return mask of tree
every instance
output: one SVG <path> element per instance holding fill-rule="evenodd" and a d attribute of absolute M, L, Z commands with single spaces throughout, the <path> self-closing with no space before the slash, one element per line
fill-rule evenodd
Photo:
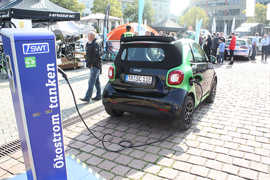
<path fill-rule="evenodd" d="M 209 18 L 206 12 L 201 8 L 197 7 L 193 7 L 189 9 L 184 15 L 180 17 L 180 24 L 185 26 L 187 27 L 191 26 L 195 29 L 196 24 L 196 20 L 204 19 L 203 20 L 202 28 L 208 28 L 209 20 Z"/>
<path fill-rule="evenodd" d="M 265 5 L 258 3 L 256 3 L 255 12 L 255 16 L 253 17 L 248 17 L 247 22 L 250 23 L 260 23 L 267 24 L 268 20 L 267 22 L 266 16 L 267 8 Z M 246 11 L 242 12 L 245 13 L 245 12 Z"/>
<path fill-rule="evenodd" d="M 126 16 L 130 22 L 137 22 L 138 20 L 138 1 L 136 0 L 135 1 L 128 4 L 123 13 L 125 18 Z M 145 3 L 144 7 L 143 20 L 147 20 L 147 23 L 150 24 L 153 22 L 154 18 L 154 9 L 152 7 L 152 0 L 146 0 Z"/>
<path fill-rule="evenodd" d="M 52 0 L 50 1 L 62 7 L 70 10 L 76 12 L 80 12 L 80 13 L 85 9 L 85 5 L 79 2 L 77 1 L 79 0 Z"/>
<path fill-rule="evenodd" d="M 105 10 L 108 4 L 110 4 L 110 15 L 113 16 L 118 17 L 122 17 L 122 12 L 121 1 L 115 0 L 94 0 L 92 9 L 90 10 L 94 13 L 105 13 Z"/>

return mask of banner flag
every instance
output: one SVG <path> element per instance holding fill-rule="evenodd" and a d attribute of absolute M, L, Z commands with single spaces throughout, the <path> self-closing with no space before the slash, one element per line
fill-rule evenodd
<path fill-rule="evenodd" d="M 231 33 L 233 33 L 235 30 L 235 18 L 234 16 L 231 29 Z"/>
<path fill-rule="evenodd" d="M 198 44 L 199 42 L 200 30 L 202 25 L 203 19 L 200 19 L 198 22 L 196 19 L 196 33 L 195 40 Z"/>
<path fill-rule="evenodd" d="M 213 20 L 212 29 L 212 33 L 216 33 L 216 20 L 214 16 Z"/>
<path fill-rule="evenodd" d="M 139 35 L 143 35 L 142 28 L 143 17 L 144 7 L 144 0 L 137 0 L 139 1 L 138 4 L 138 31 Z"/>
<path fill-rule="evenodd" d="M 105 10 L 104 24 L 103 31 L 103 43 L 104 51 L 106 51 L 106 46 L 107 38 L 109 23 L 110 7 L 110 3 Z"/>
<path fill-rule="evenodd" d="M 224 26 L 224 36 L 227 36 L 227 23 L 225 23 Z"/>

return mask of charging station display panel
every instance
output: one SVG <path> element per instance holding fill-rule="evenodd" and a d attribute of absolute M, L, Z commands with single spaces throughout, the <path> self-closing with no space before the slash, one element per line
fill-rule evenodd
<path fill-rule="evenodd" d="M 67 179 L 63 139 L 60 107 L 57 70 L 55 46 L 55 39 L 53 34 L 41 32 L 27 32 L 14 30 L 14 33 L 10 33 L 10 37 L 4 37 L 4 41 L 10 41 L 11 48 L 7 47 L 9 45 L 4 43 L 5 54 L 11 55 L 11 65 L 12 77 L 10 77 L 10 81 L 14 80 L 14 92 L 11 89 L 20 137 L 23 141 L 22 145 L 27 170 L 31 170 L 28 173 L 28 179 L 49 180 L 65 180 Z"/>

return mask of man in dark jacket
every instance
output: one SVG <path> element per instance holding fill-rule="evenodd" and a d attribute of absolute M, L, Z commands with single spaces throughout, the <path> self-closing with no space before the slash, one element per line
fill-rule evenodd
<path fill-rule="evenodd" d="M 210 59 L 211 51 L 212 44 L 212 40 L 210 35 L 208 35 L 208 37 L 206 41 L 206 45 L 204 49 L 206 54 L 208 58 L 209 59 Z"/>
<path fill-rule="evenodd" d="M 212 55 L 216 57 L 217 53 L 217 51 L 219 44 L 219 33 L 218 33 L 213 37 L 212 42 L 212 48 L 211 46 L 212 51 Z"/>
<path fill-rule="evenodd" d="M 100 52 L 99 54 L 100 47 L 98 43 L 96 41 L 96 36 L 95 32 L 90 32 L 88 35 L 88 41 L 86 45 L 86 64 L 87 66 L 90 70 L 90 76 L 88 84 L 88 89 L 84 98 L 80 99 L 82 101 L 90 103 L 93 101 L 91 100 L 100 100 L 101 98 L 101 90 L 100 85 L 99 76 L 101 72 L 101 63 Z M 92 95 L 94 86 L 96 87 L 97 91 L 96 97 L 92 99 Z"/>

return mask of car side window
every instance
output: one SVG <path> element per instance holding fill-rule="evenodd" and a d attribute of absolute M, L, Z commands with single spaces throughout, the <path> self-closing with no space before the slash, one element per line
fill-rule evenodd
<path fill-rule="evenodd" d="M 191 46 L 194 58 L 194 62 L 207 62 L 207 60 L 206 56 L 204 52 L 198 44 L 194 43 L 191 45 Z"/>

